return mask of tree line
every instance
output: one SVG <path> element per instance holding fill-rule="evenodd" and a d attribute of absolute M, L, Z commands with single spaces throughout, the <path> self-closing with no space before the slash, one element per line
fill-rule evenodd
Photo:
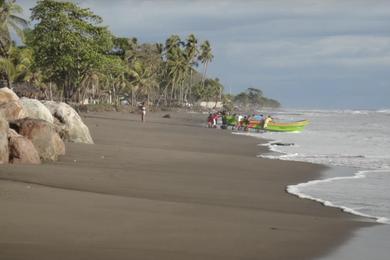
<path fill-rule="evenodd" d="M 212 101 L 221 101 L 223 97 L 223 86 L 218 79 L 207 78 L 207 70 L 214 57 L 209 41 L 200 42 L 193 33 L 182 39 L 177 35 L 172 35 L 163 43 L 139 43 L 137 38 L 129 38 L 117 37 L 110 32 L 108 28 L 102 25 L 103 19 L 87 8 L 82 8 L 75 3 L 50 0 L 40 0 L 31 10 L 31 24 L 20 16 L 22 9 L 14 0 L 0 0 L 0 84 L 9 87 L 22 83 L 35 87 L 41 91 L 43 98 L 62 100 L 68 102 L 83 102 L 87 99 L 100 103 L 118 104 L 125 99 L 133 106 L 139 101 L 144 101 L 153 106 L 186 106 L 199 100 Z M 24 43 L 18 47 L 11 39 L 11 31 L 15 32 Z"/>

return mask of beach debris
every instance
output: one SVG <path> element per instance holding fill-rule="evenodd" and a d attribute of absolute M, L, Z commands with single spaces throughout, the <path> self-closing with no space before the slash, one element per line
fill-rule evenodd
<path fill-rule="evenodd" d="M 276 146 L 293 146 L 296 144 L 292 143 L 287 143 L 277 142 L 273 142 L 275 143 L 271 143 L 271 145 Z"/>
<path fill-rule="evenodd" d="M 10 127 L 15 130 L 18 134 L 23 135 L 31 141 L 38 152 L 41 159 L 42 160 L 54 161 L 57 160 L 59 155 L 65 155 L 65 147 L 64 143 L 55 129 L 54 125 L 46 121 L 39 119 L 35 119 L 25 118 L 10 122 Z"/>
<path fill-rule="evenodd" d="M 77 143 L 81 143 L 92 144 L 94 143 L 89 130 L 87 126 L 83 122 L 79 115 L 72 107 L 65 103 L 61 102 L 47 101 L 43 101 L 43 103 L 50 111 L 54 118 L 58 120 L 54 122 L 61 130 L 67 132 L 63 136 L 66 141 Z"/>
<path fill-rule="evenodd" d="M 171 118 L 171 115 L 170 114 L 166 114 L 161 118 Z"/>

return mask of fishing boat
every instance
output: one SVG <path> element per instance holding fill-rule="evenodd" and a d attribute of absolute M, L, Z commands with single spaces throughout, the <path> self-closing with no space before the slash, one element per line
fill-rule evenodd
<path fill-rule="evenodd" d="M 227 126 L 231 126 L 233 127 L 237 125 L 238 123 L 236 118 L 234 117 L 236 116 L 228 115 L 230 116 L 226 116 L 226 118 Z"/>
<path fill-rule="evenodd" d="M 264 130 L 268 131 L 283 132 L 299 132 L 303 130 L 305 126 L 309 124 L 309 121 L 307 120 L 300 120 L 302 121 L 288 122 L 282 122 L 270 121 L 265 127 L 264 125 Z"/>
<path fill-rule="evenodd" d="M 269 121 L 265 124 L 264 120 L 250 120 L 245 124 L 246 123 L 240 124 L 242 125 L 238 127 L 238 130 L 242 130 L 244 129 L 248 130 L 250 129 L 258 131 L 263 130 L 267 131 L 282 132 L 298 132 L 302 131 L 307 124 L 309 124 L 309 120 L 305 120 L 290 122 L 282 122 L 272 121 L 274 120 Z M 227 126 L 232 126 L 233 128 L 239 125 L 236 118 L 233 116 L 227 116 L 226 119 Z"/>

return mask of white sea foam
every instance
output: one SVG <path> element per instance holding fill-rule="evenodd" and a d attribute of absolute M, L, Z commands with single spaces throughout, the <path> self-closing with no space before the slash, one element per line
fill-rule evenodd
<path fill-rule="evenodd" d="M 322 183 L 330 183 L 335 181 L 353 179 L 359 179 L 366 178 L 368 171 L 359 171 L 353 176 L 336 177 L 320 180 L 315 180 L 304 183 L 302 183 L 295 185 L 291 185 L 287 186 L 287 192 L 291 194 L 295 195 L 300 198 L 313 200 L 321 203 L 325 206 L 339 208 L 345 212 L 360 216 L 375 219 L 377 223 L 390 224 L 390 219 L 386 217 L 375 216 L 363 213 L 351 208 L 344 206 L 335 204 L 335 203 L 319 198 L 314 197 L 301 192 L 302 189 L 308 186 L 316 185 Z M 375 171 L 378 172 L 385 172 L 383 171 Z"/>
<path fill-rule="evenodd" d="M 302 133 L 277 133 L 273 132 L 259 133 L 244 133 L 247 135 L 272 140 L 262 145 L 268 146 L 271 152 L 258 157 L 273 159 L 303 161 L 334 166 L 345 166 L 354 168 L 358 173 L 351 177 L 338 177 L 328 180 L 314 181 L 304 185 L 295 185 L 293 191 L 301 197 L 305 197 L 319 201 L 326 205 L 336 206 L 344 210 L 358 215 L 376 218 L 378 222 L 389 223 L 390 215 L 390 136 L 387 132 L 390 128 L 389 109 L 383 109 L 379 111 L 358 110 L 282 110 L 270 114 L 280 120 L 294 120 L 309 119 L 310 123 Z M 283 146 L 273 145 L 277 143 L 292 143 L 295 145 Z"/>
<path fill-rule="evenodd" d="M 379 113 L 381 113 L 390 114 L 390 109 L 381 109 L 376 111 Z"/>

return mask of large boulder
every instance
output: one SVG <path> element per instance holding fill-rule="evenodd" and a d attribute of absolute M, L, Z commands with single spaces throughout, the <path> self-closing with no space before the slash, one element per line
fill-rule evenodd
<path fill-rule="evenodd" d="M 60 122 L 60 126 L 62 129 L 67 134 L 63 135 L 68 137 L 68 141 L 78 143 L 82 143 L 93 144 L 93 140 L 91 136 L 88 128 L 83 122 L 81 118 L 78 114 L 72 107 L 65 103 L 62 102 L 46 101 L 42 103 L 49 109 L 52 114 Z"/>
<path fill-rule="evenodd" d="M 46 121 L 39 119 L 35 119 L 26 118 L 10 122 L 10 127 L 20 134 L 31 140 L 34 146 L 38 152 L 41 159 L 45 161 L 53 161 L 57 160 L 59 155 L 65 154 L 65 147 L 64 143 L 55 129 L 54 125 Z"/>
<path fill-rule="evenodd" d="M 7 138 L 8 128 L 8 123 L 4 118 L 0 116 L 0 164 L 8 163 L 9 159 L 8 136 Z"/>
<path fill-rule="evenodd" d="M 24 109 L 22 105 L 19 100 L 15 100 L 17 101 L 10 101 L 6 103 L 1 104 L 0 107 L 0 116 L 4 117 L 7 121 L 12 121 L 20 119 L 26 117 L 26 114 Z"/>
<path fill-rule="evenodd" d="M 9 163 L 34 164 L 40 164 L 41 162 L 40 157 L 38 152 L 31 141 L 24 136 L 20 135 L 13 129 L 9 129 L 8 132 L 9 155 Z"/>
<path fill-rule="evenodd" d="M 19 97 L 10 89 L 6 87 L 2 88 L 0 88 L 0 105 L 11 102 L 11 101 L 15 101 L 19 100 Z"/>
<path fill-rule="evenodd" d="M 38 100 L 36 99 L 22 98 L 21 97 L 20 102 L 24 109 L 25 115 L 27 117 L 35 119 L 41 119 L 51 123 L 55 123 L 52 115 L 49 109 Z"/>

